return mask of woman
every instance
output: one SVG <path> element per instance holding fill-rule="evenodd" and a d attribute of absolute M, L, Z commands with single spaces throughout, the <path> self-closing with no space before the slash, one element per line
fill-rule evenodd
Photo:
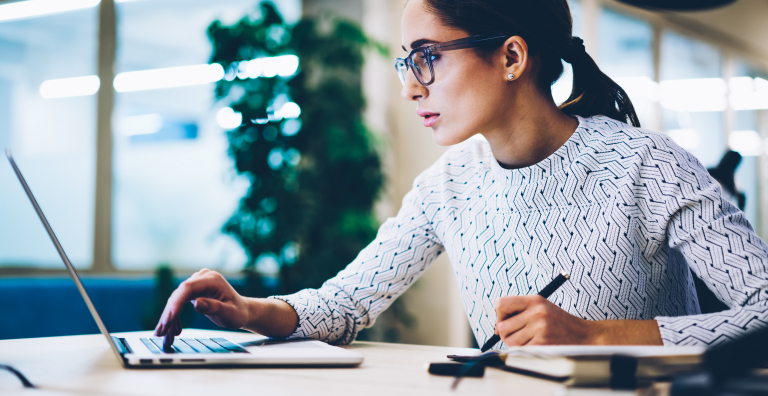
<path fill-rule="evenodd" d="M 404 8 L 402 42 L 408 57 L 396 61 L 404 98 L 415 102 L 437 145 L 456 145 L 416 179 L 397 216 L 383 224 L 376 238 L 348 267 L 318 289 L 265 299 L 241 298 L 219 274 L 203 269 L 175 290 L 156 330 L 157 335 L 179 335 L 179 313 L 186 300 L 222 327 L 246 329 L 272 337 L 311 337 L 337 344 L 349 343 L 421 275 L 436 256 L 445 251 L 449 256 L 472 329 L 480 345 L 496 332 L 506 346 L 545 344 L 611 344 L 678 345 L 718 343 L 765 324 L 768 314 L 768 246 L 756 236 L 743 214 L 721 197 L 721 190 L 698 161 L 661 133 L 641 129 L 627 94 L 599 70 L 579 39 L 572 37 L 572 23 L 566 0 L 410 0 Z M 701 315 L 690 271 L 694 271 L 730 309 L 720 313 Z M 562 72 L 561 58 L 573 65 L 574 80 L 572 96 L 558 108 L 549 89 Z M 534 294 L 562 270 L 571 273 L 570 280 L 548 300 Z M 488 142 L 468 138 L 480 132 Z"/>

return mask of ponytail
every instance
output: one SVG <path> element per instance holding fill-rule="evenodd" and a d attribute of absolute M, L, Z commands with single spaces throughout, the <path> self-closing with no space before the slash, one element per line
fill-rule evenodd
<path fill-rule="evenodd" d="M 558 107 L 566 114 L 587 117 L 595 115 L 604 115 L 616 120 L 628 123 L 636 127 L 640 127 L 640 123 L 632 103 L 625 91 L 615 82 L 601 71 L 590 55 L 586 52 L 582 40 L 577 37 L 573 37 L 571 50 L 562 58 L 573 66 L 573 87 L 570 97 Z"/>
<path fill-rule="evenodd" d="M 472 35 L 506 33 L 510 36 L 519 35 L 527 41 L 531 55 L 539 60 L 537 85 L 542 91 L 551 92 L 551 85 L 559 79 L 563 71 L 562 59 L 573 66 L 573 89 L 570 96 L 559 108 L 566 114 L 587 117 L 602 115 L 639 127 L 640 123 L 630 99 L 622 88 L 600 70 L 594 61 L 586 52 L 582 40 L 572 36 L 572 19 L 567 0 L 425 0 L 426 7 L 446 25 L 463 30 Z M 480 55 L 487 55 L 486 49 L 475 48 Z"/>

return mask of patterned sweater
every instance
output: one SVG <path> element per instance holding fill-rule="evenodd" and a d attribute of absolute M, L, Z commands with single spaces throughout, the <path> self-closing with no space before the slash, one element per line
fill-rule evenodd
<path fill-rule="evenodd" d="M 372 326 L 377 316 L 422 275 L 439 254 L 447 252 L 471 328 L 480 346 L 493 334 L 496 317 L 493 303 L 502 296 L 535 294 L 563 270 L 572 276 L 549 300 L 571 314 L 589 320 L 622 319 L 657 319 L 664 345 L 712 345 L 768 323 L 768 246 L 759 238 L 741 212 L 721 196 L 721 190 L 697 159 L 663 134 L 633 127 L 606 117 L 579 118 L 579 126 L 570 139 L 552 155 L 532 167 L 511 170 L 500 167 L 486 142 L 473 138 L 448 150 L 436 163 L 417 177 L 411 191 L 406 195 L 399 213 L 382 225 L 376 238 L 353 262 L 318 289 L 307 289 L 288 296 L 272 296 L 290 303 L 301 318 L 293 337 L 309 337 L 337 344 L 351 343 L 360 329 Z M 701 314 L 690 271 L 695 272 L 730 309 L 719 313 Z"/>

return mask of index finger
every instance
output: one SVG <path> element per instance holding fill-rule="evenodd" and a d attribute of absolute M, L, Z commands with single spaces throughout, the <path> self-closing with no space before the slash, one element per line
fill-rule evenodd
<path fill-rule="evenodd" d="M 497 314 L 497 322 L 502 321 L 527 309 L 535 300 L 538 296 L 508 296 L 497 299 L 495 310 Z"/>
<path fill-rule="evenodd" d="M 194 276 L 181 283 L 177 289 L 172 294 L 167 302 L 158 324 L 161 333 L 165 333 L 173 327 L 173 325 L 180 321 L 180 314 L 183 306 L 186 302 L 209 295 L 209 291 L 214 285 L 216 279 L 208 277 L 198 277 Z"/>

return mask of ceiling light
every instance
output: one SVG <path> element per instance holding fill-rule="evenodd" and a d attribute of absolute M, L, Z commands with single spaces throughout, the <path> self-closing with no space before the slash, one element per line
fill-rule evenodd
<path fill-rule="evenodd" d="M 269 78 L 277 76 L 286 77 L 290 76 L 296 73 L 299 65 L 299 58 L 295 55 L 282 55 L 282 56 L 259 58 L 248 61 L 241 62 L 238 68 L 238 75 L 241 79 L 248 78 L 266 77 Z"/>
<path fill-rule="evenodd" d="M 768 109 L 768 80 L 761 78 L 742 77 L 730 78 L 729 85 L 730 89 L 729 102 L 731 106 L 734 110 L 757 110 Z"/>
<path fill-rule="evenodd" d="M 700 112 L 715 111 L 724 111 L 727 106 L 727 101 L 726 97 L 727 85 L 724 79 L 720 78 L 701 78 L 697 79 L 665 80 L 660 82 L 660 103 L 662 107 L 676 111 Z"/>
<path fill-rule="evenodd" d="M 729 134 L 728 139 L 729 147 L 734 151 L 738 152 L 743 156 L 758 156 L 762 154 L 762 140 L 759 134 L 753 130 L 745 130 L 743 131 L 734 131 Z"/>
<path fill-rule="evenodd" d="M 631 99 L 640 98 L 654 102 L 659 101 L 659 84 L 654 81 L 650 78 L 645 76 L 636 76 L 632 77 L 616 78 L 615 82 L 623 88 Z"/>
<path fill-rule="evenodd" d="M 215 63 L 138 71 L 118 73 L 112 83 L 117 92 L 127 92 L 198 85 L 221 81 L 226 73 L 221 65 Z M 260 58 L 249 61 L 245 61 L 236 66 L 238 70 L 238 77 L 243 78 L 274 77 L 276 76 L 288 77 L 298 72 L 299 58 L 293 54 L 273 57 Z M 96 93 L 99 87 L 97 75 L 82 77 L 51 80 L 45 81 L 40 88 L 41 95 L 45 98 L 91 95 Z M 120 0 L 124 2 L 137 0 Z"/>
<path fill-rule="evenodd" d="M 206 64 L 202 65 L 197 65 L 177 67 L 120 73 L 115 78 L 114 83 L 114 87 L 117 92 L 125 92 L 166 88 L 189 86 L 209 83 L 218 81 L 222 79 L 224 75 L 224 71 L 221 65 L 217 64 Z"/>
<path fill-rule="evenodd" d="M 47 99 L 68 97 L 85 96 L 96 94 L 100 86 L 100 80 L 96 75 L 70 78 L 46 80 L 40 85 L 39 92 L 42 97 Z"/>
<path fill-rule="evenodd" d="M 672 129 L 667 131 L 668 136 L 676 143 L 681 147 L 685 149 L 690 151 L 695 150 L 699 147 L 701 142 L 701 138 L 699 132 L 694 129 Z"/>
<path fill-rule="evenodd" d="M 4 21 L 28 18 L 45 15 L 94 7 L 99 4 L 100 0 L 27 0 L 10 3 L 0 5 L 0 21 Z"/>

